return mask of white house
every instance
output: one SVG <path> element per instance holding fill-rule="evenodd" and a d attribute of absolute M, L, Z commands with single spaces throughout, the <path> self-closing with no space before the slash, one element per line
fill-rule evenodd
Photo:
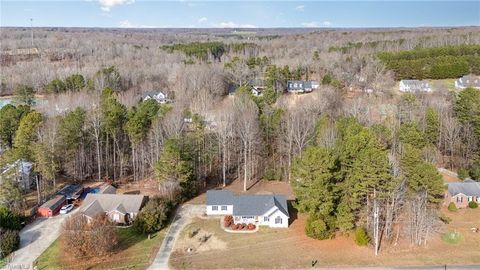
<path fill-rule="evenodd" d="M 170 101 L 168 98 L 167 94 L 164 93 L 160 91 L 148 91 L 143 94 L 143 96 L 142 100 L 145 101 L 152 99 L 156 100 L 158 103 L 163 104 L 170 102 Z"/>
<path fill-rule="evenodd" d="M 428 82 L 427 81 L 415 80 L 401 80 L 399 86 L 399 90 L 402 92 L 409 92 L 413 93 L 420 92 L 431 92 L 432 90 Z"/>
<path fill-rule="evenodd" d="M 25 191 L 30 189 L 35 183 L 35 174 L 33 171 L 33 165 L 32 163 L 22 159 L 19 159 L 13 163 L 6 165 L 3 169 L 0 174 L 0 183 L 4 180 L 8 180 L 13 181 L 18 185 L 18 187 Z"/>
<path fill-rule="evenodd" d="M 476 76 L 468 75 L 467 75 L 460 78 L 455 81 L 455 88 L 460 89 L 464 89 L 468 87 L 477 88 L 475 89 L 480 89 L 480 78 Z"/>
<path fill-rule="evenodd" d="M 291 81 L 287 81 L 287 91 L 291 93 L 306 93 L 311 92 L 316 89 L 318 89 L 319 85 L 318 81 L 312 81 L 294 80 L 289 80 Z"/>
<path fill-rule="evenodd" d="M 253 86 L 251 90 L 251 92 L 253 95 L 258 97 L 263 96 L 263 92 L 265 88 L 260 86 Z"/>
<path fill-rule="evenodd" d="M 260 225 L 279 228 L 287 228 L 289 224 L 289 215 L 286 197 L 283 195 L 234 195 L 233 192 L 224 190 L 207 190 L 206 209 L 207 215 L 232 215 L 235 224 L 243 223 L 247 224 L 251 223 L 256 225 Z"/>

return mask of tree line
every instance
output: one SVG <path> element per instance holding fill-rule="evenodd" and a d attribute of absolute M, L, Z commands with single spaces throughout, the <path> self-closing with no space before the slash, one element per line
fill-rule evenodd
<path fill-rule="evenodd" d="M 377 54 L 380 60 L 386 64 L 387 68 L 394 71 L 396 79 L 439 79 L 458 78 L 469 73 L 480 74 L 480 45 L 460 45 L 458 46 L 448 46 L 428 48 L 417 48 L 409 51 L 391 52 L 381 52 Z"/>

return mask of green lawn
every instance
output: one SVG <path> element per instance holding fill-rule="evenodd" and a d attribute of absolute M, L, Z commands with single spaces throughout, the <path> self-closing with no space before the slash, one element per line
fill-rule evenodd
<path fill-rule="evenodd" d="M 150 265 L 150 261 L 156 254 L 163 240 L 166 229 L 151 235 L 150 241 L 146 235 L 137 234 L 132 228 L 118 229 L 119 244 L 115 253 L 105 258 L 101 258 L 95 261 L 89 260 L 70 262 L 61 261 L 63 257 L 60 248 L 59 240 L 57 240 L 37 259 L 36 264 L 39 269 L 109 269 L 113 268 L 120 269 L 145 269 Z"/>

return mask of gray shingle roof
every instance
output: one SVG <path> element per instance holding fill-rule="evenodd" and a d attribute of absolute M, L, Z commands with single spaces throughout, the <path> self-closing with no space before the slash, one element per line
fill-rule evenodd
<path fill-rule="evenodd" d="M 233 192 L 225 190 L 208 190 L 206 196 L 206 204 L 209 205 L 233 205 L 233 202 L 234 196 Z"/>
<path fill-rule="evenodd" d="M 469 75 L 465 75 L 457 80 L 457 84 L 460 86 L 465 87 L 480 87 L 480 77 Z"/>
<path fill-rule="evenodd" d="M 221 190 L 209 190 L 207 193 L 206 205 L 233 205 L 233 215 L 238 216 L 259 216 L 264 214 L 275 206 L 286 215 L 289 216 L 287 202 L 285 195 L 234 195 L 231 191 Z"/>
<path fill-rule="evenodd" d="M 430 87 L 429 86 L 428 82 L 423 80 L 402 80 L 400 81 L 404 83 L 403 84 L 407 86 L 411 89 L 414 90 L 420 90 L 426 88 Z"/>
<path fill-rule="evenodd" d="M 475 196 L 480 197 L 480 183 L 471 181 L 466 181 L 468 182 L 456 183 L 449 183 L 448 186 L 448 192 L 453 196 L 454 196 L 461 193 L 467 196 Z"/>
<path fill-rule="evenodd" d="M 100 188 L 100 189 L 99 193 L 102 194 L 116 194 L 116 188 L 111 185 L 108 185 L 108 184 L 104 186 Z"/>
<path fill-rule="evenodd" d="M 88 193 L 84 201 L 81 212 L 89 216 L 94 216 L 99 213 L 103 212 L 107 212 L 120 209 L 128 213 L 138 213 L 144 202 L 145 196 L 141 195 L 121 194 L 96 194 Z M 95 200 L 98 204 L 98 206 L 91 204 L 95 202 Z"/>

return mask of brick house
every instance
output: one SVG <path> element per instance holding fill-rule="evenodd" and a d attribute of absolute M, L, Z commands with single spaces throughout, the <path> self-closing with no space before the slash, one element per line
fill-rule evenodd
<path fill-rule="evenodd" d="M 458 183 L 449 183 L 447 192 L 445 194 L 445 204 L 447 205 L 453 202 L 457 208 L 464 208 L 468 207 L 468 203 L 471 201 L 476 201 L 474 202 L 480 203 L 480 183 L 476 182 L 472 180 L 465 180 L 464 182 Z"/>

